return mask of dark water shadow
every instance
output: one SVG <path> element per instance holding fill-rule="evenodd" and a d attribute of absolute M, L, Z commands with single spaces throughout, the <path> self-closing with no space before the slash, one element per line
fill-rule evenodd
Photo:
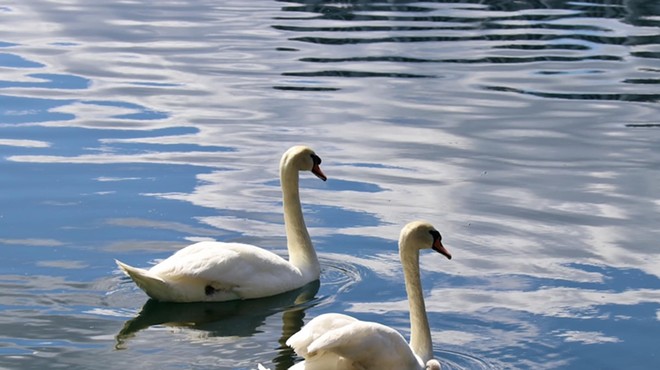
<path fill-rule="evenodd" d="M 115 350 L 123 350 L 128 348 L 128 341 L 140 332 L 153 326 L 162 325 L 174 327 L 182 327 L 207 332 L 210 337 L 226 337 L 230 336 L 247 337 L 253 336 L 264 323 L 269 316 L 283 312 L 281 334 L 278 340 L 279 346 L 276 357 L 272 360 L 278 369 L 286 369 L 293 365 L 294 354 L 292 349 L 285 345 L 286 340 L 304 325 L 305 310 L 315 305 L 315 298 L 320 286 L 320 281 L 318 280 L 293 291 L 266 298 L 224 302 L 181 303 L 160 302 L 151 299 L 146 302 L 136 317 L 126 321 L 122 328 L 116 336 Z"/>

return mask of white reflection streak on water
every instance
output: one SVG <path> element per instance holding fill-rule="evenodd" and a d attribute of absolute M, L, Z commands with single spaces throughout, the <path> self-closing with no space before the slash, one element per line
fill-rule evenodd
<path fill-rule="evenodd" d="M 9 139 L 0 139 L 0 146 L 10 146 L 21 147 L 42 148 L 46 148 L 51 145 L 49 142 L 33 140 Z"/>
<path fill-rule="evenodd" d="M 590 332 L 570 331 L 566 331 L 556 336 L 563 337 L 566 342 L 579 342 L 587 344 L 608 343 L 614 343 L 621 342 L 621 340 L 617 338 L 603 335 L 601 332 Z"/>
<path fill-rule="evenodd" d="M 491 291 L 487 291 L 476 289 L 453 289 L 449 288 L 433 289 L 427 295 L 427 311 L 433 313 L 477 313 L 500 308 L 542 316 L 569 318 L 585 318 L 601 317 L 596 315 L 598 307 L 614 303 L 622 305 L 636 305 L 641 303 L 660 302 L 660 291 L 651 289 L 628 290 L 621 292 L 560 287 L 525 291 L 499 291 L 495 294 Z M 406 299 L 399 301 L 355 303 L 351 304 L 349 311 L 354 312 L 375 312 L 408 311 L 408 303 Z"/>

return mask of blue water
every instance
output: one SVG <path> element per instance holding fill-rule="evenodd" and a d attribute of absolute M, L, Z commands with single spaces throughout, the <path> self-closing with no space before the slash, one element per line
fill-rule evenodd
<path fill-rule="evenodd" d="M 650 369 L 660 368 L 660 104 L 660 3 L 651 0 L 533 1 L 281 1 L 113 2 L 22 0 L 0 5 L 0 368 L 141 369 L 254 369 L 258 361 L 274 369 L 285 369 L 300 360 L 282 343 L 304 323 L 324 312 L 342 312 L 391 326 L 409 335 L 408 309 L 396 247 L 399 229 L 409 220 L 432 220 L 455 258 L 450 261 L 429 253 L 422 256 L 423 281 L 436 354 L 445 369 Z M 212 304 L 164 304 L 151 301 L 116 269 L 113 258 L 146 267 L 191 242 L 210 239 L 249 242 L 286 255 L 277 165 L 282 151 L 300 142 L 312 146 L 322 158 L 328 183 L 303 174 L 301 194 L 306 220 L 324 268 L 320 284 L 265 300 Z"/>

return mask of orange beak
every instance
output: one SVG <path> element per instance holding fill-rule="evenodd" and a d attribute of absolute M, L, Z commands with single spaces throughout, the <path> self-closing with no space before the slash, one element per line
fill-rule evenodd
<path fill-rule="evenodd" d="M 326 182 L 327 178 L 323 172 L 318 164 L 314 164 L 314 165 L 311 171 L 312 173 L 322 180 Z"/>
<path fill-rule="evenodd" d="M 432 245 L 433 250 L 434 250 L 451 260 L 452 256 L 446 248 L 444 247 L 439 238 L 434 241 L 433 247 Z"/>

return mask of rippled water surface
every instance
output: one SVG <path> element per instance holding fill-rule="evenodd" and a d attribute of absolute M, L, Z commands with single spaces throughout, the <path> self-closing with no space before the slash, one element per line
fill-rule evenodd
<path fill-rule="evenodd" d="M 652 0 L 526 1 L 159 1 L 8 0 L 0 4 L 0 368 L 139 369 L 253 369 L 258 362 L 281 370 L 300 360 L 282 343 L 306 321 L 324 312 L 342 312 L 389 325 L 409 335 L 408 309 L 395 241 L 401 226 L 412 219 L 432 220 L 455 257 L 450 262 L 430 252 L 420 256 L 435 353 L 446 369 L 654 369 L 660 366 L 660 54 L 660 3 Z M 145 267 L 193 241 L 212 239 L 253 243 L 286 255 L 277 165 L 282 151 L 298 142 L 311 145 L 322 158 L 327 184 L 303 173 L 301 193 L 306 220 L 323 265 L 322 283 L 270 299 L 216 304 L 165 304 L 151 301 L 115 268 L 114 258 Z"/>

